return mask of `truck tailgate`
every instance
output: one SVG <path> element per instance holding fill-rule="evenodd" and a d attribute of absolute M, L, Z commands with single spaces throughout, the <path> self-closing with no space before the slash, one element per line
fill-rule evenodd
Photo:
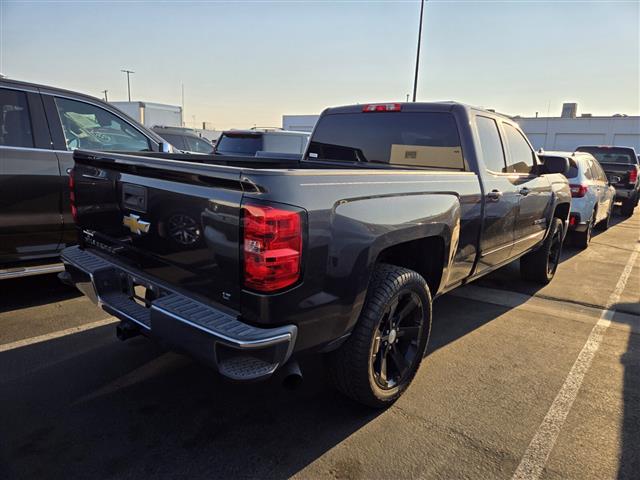
<path fill-rule="evenodd" d="M 76 151 L 74 155 L 75 165 L 73 173 L 73 198 L 77 212 L 76 222 L 81 231 L 80 244 L 86 248 L 144 273 L 179 290 L 235 309 L 239 309 L 240 277 L 240 208 L 243 192 L 240 168 L 204 165 L 123 155 Z"/>
<path fill-rule="evenodd" d="M 627 187 L 629 183 L 630 175 L 630 171 L 636 168 L 634 165 L 617 163 L 607 162 L 601 162 L 600 164 L 605 172 L 608 178 L 611 182 L 611 178 L 615 176 L 620 178 L 619 182 L 611 183 L 615 187 Z"/>

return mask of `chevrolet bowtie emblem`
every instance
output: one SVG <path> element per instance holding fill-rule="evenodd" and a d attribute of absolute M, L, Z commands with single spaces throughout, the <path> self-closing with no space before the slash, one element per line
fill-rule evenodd
<path fill-rule="evenodd" d="M 133 214 L 128 215 L 123 217 L 123 225 L 129 228 L 132 233 L 139 235 L 143 233 L 149 233 L 150 223 L 145 221 L 140 220 L 140 216 Z"/>

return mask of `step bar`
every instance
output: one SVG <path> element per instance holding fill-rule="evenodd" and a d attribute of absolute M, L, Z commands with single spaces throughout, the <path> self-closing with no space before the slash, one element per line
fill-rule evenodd
<path fill-rule="evenodd" d="M 55 263 L 51 264 L 23 267 L 16 267 L 4 269 L 0 269 L 0 280 L 16 278 L 53 273 L 64 271 L 64 263 Z"/>

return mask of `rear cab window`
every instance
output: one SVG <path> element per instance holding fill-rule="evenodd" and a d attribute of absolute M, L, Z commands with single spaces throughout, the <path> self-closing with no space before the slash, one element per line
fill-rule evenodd
<path fill-rule="evenodd" d="M 256 152 L 261 151 L 263 143 L 262 134 L 240 133 L 224 133 L 217 143 L 215 153 L 223 155 L 242 155 L 255 156 Z"/>
<path fill-rule="evenodd" d="M 634 151 L 628 148 L 618 147 L 607 147 L 587 146 L 585 147 L 578 147 L 578 151 L 590 153 L 599 163 L 613 163 L 625 165 L 637 164 L 638 162 L 636 158 L 634 158 Z"/>
<path fill-rule="evenodd" d="M 465 166 L 459 134 L 455 119 L 452 114 L 445 112 L 377 112 L 373 113 L 343 113 L 327 114 L 320 118 L 311 140 L 306 158 L 310 160 L 352 162 L 362 162 L 460 171 L 465 170 Z"/>

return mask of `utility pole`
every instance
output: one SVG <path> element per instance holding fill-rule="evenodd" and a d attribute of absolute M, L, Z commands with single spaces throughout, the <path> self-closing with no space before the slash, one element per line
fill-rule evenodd
<path fill-rule="evenodd" d="M 181 106 L 182 110 L 181 114 L 182 118 L 182 125 L 183 127 L 187 125 L 186 124 L 184 118 L 184 104 L 185 106 L 184 99 L 184 83 L 182 83 L 181 86 Z"/>
<path fill-rule="evenodd" d="M 130 86 L 130 74 L 136 73 L 135 72 L 130 70 L 124 69 L 122 69 L 121 72 L 126 73 L 127 77 L 128 98 L 128 101 L 131 102 L 131 96 L 130 91 L 131 93 Z"/>
<path fill-rule="evenodd" d="M 104 93 L 104 98 L 105 102 L 108 102 L 108 98 L 107 96 L 108 90 L 106 89 L 100 92 Z"/>
<path fill-rule="evenodd" d="M 417 88 L 418 76 L 420 55 L 421 37 L 423 21 L 423 12 L 424 8 L 425 0 L 420 0 L 421 4 L 420 13 L 420 19 L 418 35 L 417 51 L 416 58 L 415 75 L 414 79 L 413 98 L 413 102 L 416 102 Z"/>
<path fill-rule="evenodd" d="M 409 98 L 410 94 L 406 94 L 406 102 L 409 102 Z"/>

